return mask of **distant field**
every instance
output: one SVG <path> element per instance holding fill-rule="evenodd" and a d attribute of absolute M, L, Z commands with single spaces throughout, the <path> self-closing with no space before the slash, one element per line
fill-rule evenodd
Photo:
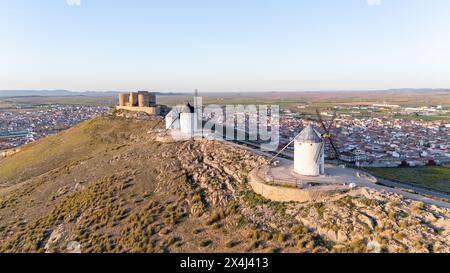
<path fill-rule="evenodd" d="M 259 105 L 268 105 L 272 104 L 279 105 L 282 110 L 291 110 L 292 112 L 301 114 L 305 118 L 315 118 L 316 109 L 332 109 L 336 106 L 343 106 L 337 112 L 343 114 L 350 114 L 355 117 L 388 115 L 392 115 L 391 111 L 357 110 L 352 109 L 351 106 L 366 105 L 370 105 L 376 103 L 382 103 L 397 104 L 403 106 L 430 106 L 441 105 L 445 107 L 450 107 L 450 91 L 446 90 L 426 91 L 392 91 L 360 92 L 351 92 L 347 91 L 339 92 L 241 92 L 219 93 L 210 93 L 200 92 L 200 95 L 203 99 L 203 105 L 217 104 L 218 105 L 237 104 L 246 105 L 250 104 Z M 0 99 L 0 110 L 10 109 L 16 105 L 28 105 L 32 106 L 54 104 L 87 105 L 92 105 L 113 106 L 117 104 L 117 96 L 106 92 L 104 96 L 46 96 L 4 98 Z M 193 100 L 193 93 L 188 93 L 184 94 L 161 94 L 157 96 L 157 103 L 172 106 L 186 103 Z M 420 117 L 402 116 L 402 118 L 411 119 L 438 120 L 450 120 L 450 116 Z"/>
<path fill-rule="evenodd" d="M 433 121 L 438 121 L 442 120 L 445 121 L 450 121 L 450 115 L 439 115 L 435 116 L 395 116 L 395 118 L 402 118 L 408 120 L 416 120 Z"/>
<path fill-rule="evenodd" d="M 77 105 L 91 105 L 112 106 L 116 104 L 117 98 L 110 96 L 99 97 L 81 96 L 59 97 L 43 97 L 38 96 L 34 97 L 24 97 L 4 98 L 0 104 L 1 107 L 1 103 L 10 104 L 19 104 L 42 105 L 56 104 Z"/>
<path fill-rule="evenodd" d="M 283 92 L 231 93 L 200 93 L 204 105 L 216 104 L 219 105 L 225 105 L 229 104 L 234 105 L 247 105 L 249 104 L 262 105 L 272 104 L 279 105 L 281 110 L 289 110 L 295 113 L 299 113 L 306 118 L 315 118 L 316 114 L 316 109 L 334 109 L 335 106 L 342 106 L 342 109 L 335 110 L 341 114 L 350 114 L 355 117 L 376 116 L 390 116 L 393 112 L 389 110 L 357 109 L 352 109 L 352 106 L 369 105 L 380 103 L 396 104 L 404 107 L 427 106 L 443 105 L 445 107 L 450 107 L 450 92 L 446 91 L 429 91 L 425 92 L 411 91 L 379 91 L 377 92 Z M 184 95 L 173 95 L 169 96 L 161 95 L 157 97 L 158 103 L 173 106 L 179 104 L 183 104 L 193 99 L 193 94 L 186 94 Z M 450 116 L 421 117 L 401 116 L 401 118 L 409 119 L 438 120 L 450 120 Z"/>
<path fill-rule="evenodd" d="M 200 94 L 206 104 L 268 104 L 273 103 L 285 106 L 310 105 L 321 106 L 322 108 L 331 107 L 337 105 L 347 106 L 368 105 L 375 103 L 382 103 L 397 104 L 403 106 L 426 106 L 435 105 L 450 106 L 450 90 L 400 90 L 378 91 L 342 91 L 312 92 L 236 92 L 218 93 L 202 92 L 200 89 Z M 116 94 L 107 93 L 103 96 L 100 92 L 95 96 L 37 96 L 0 98 L 0 101 L 9 101 L 13 103 L 62 103 L 81 104 L 90 103 L 115 104 L 117 100 Z M 159 103 L 172 105 L 182 103 L 188 100 L 192 100 L 193 92 L 182 94 L 162 94 L 158 95 L 157 99 Z"/>
<path fill-rule="evenodd" d="M 450 91 L 446 90 L 426 91 L 419 91 L 415 90 L 407 91 L 402 91 L 390 90 L 392 91 L 356 92 L 351 92 L 347 91 L 339 92 L 251 92 L 209 93 L 199 92 L 202 97 L 205 104 L 217 104 L 221 105 L 226 104 L 277 104 L 283 107 L 295 109 L 299 105 L 307 105 L 322 108 L 329 108 L 338 105 L 346 106 L 367 105 L 378 103 L 386 103 L 412 107 L 419 106 L 430 106 L 437 105 L 450 106 Z M 181 103 L 192 99 L 194 93 L 190 94 L 171 96 L 158 96 L 158 102 L 172 105 Z"/>
<path fill-rule="evenodd" d="M 0 100 L 0 109 L 8 109 L 12 107 L 14 107 L 14 103 L 13 105 L 12 103 Z"/>
<path fill-rule="evenodd" d="M 444 167 L 420 167 L 416 168 L 365 168 L 365 170 L 371 173 L 376 176 L 387 179 L 411 184 L 441 191 L 448 193 L 450 193 L 450 168 Z"/>

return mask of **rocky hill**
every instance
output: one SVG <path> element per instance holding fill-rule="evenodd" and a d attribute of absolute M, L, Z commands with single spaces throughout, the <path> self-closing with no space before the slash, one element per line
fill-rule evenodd
<path fill-rule="evenodd" d="M 141 114 L 121 114 L 113 113 L 89 121 L 59 134 L 25 146 L 17 153 L 0 160 L 0 252 L 160 252 L 424 252 L 450 252 L 450 210 L 429 206 L 383 192 L 374 192 L 362 189 L 351 196 L 339 197 L 321 203 L 278 203 L 267 200 L 252 191 L 247 182 L 247 174 L 257 165 L 267 163 L 265 158 L 223 142 L 200 140 L 171 143 L 160 143 L 155 140 L 154 125 L 162 126 L 160 120 Z"/>

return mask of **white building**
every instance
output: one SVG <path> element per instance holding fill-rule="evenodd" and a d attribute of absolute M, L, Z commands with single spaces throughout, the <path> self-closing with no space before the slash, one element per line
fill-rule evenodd
<path fill-rule="evenodd" d="M 325 160 L 324 149 L 325 145 L 321 137 L 314 129 L 311 125 L 309 125 L 296 137 L 294 145 L 294 171 L 300 175 L 311 176 L 319 176 L 325 174 Z"/>
<path fill-rule="evenodd" d="M 191 137 L 194 133 L 196 129 L 195 108 L 188 103 L 186 106 L 180 114 L 180 132 L 184 134 L 191 135 Z"/>

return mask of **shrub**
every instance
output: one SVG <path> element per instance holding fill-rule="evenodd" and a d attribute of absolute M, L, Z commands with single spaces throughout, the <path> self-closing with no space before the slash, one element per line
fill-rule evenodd
<path fill-rule="evenodd" d="M 193 229 L 192 232 L 193 235 L 196 235 L 202 232 L 203 230 L 198 228 L 197 229 Z"/>
<path fill-rule="evenodd" d="M 212 241 L 207 239 L 200 241 L 199 246 L 202 247 L 206 247 L 212 244 Z"/>
<path fill-rule="evenodd" d="M 313 205 L 317 212 L 321 220 L 322 219 L 323 219 L 325 211 L 325 206 L 323 202 L 318 202 L 320 203 L 316 203 Z"/>
<path fill-rule="evenodd" d="M 396 221 L 396 216 L 395 212 L 391 211 L 390 213 L 389 211 L 389 219 L 392 221 Z"/>
<path fill-rule="evenodd" d="M 277 241 L 281 244 L 283 244 L 287 239 L 287 235 L 282 233 L 280 233 L 277 238 Z"/>
<path fill-rule="evenodd" d="M 279 251 L 279 249 L 271 247 L 267 248 L 265 250 L 266 253 L 278 253 Z"/>
<path fill-rule="evenodd" d="M 225 243 L 225 247 L 230 248 L 231 248 L 235 247 L 237 243 L 235 241 L 231 240 L 230 240 Z"/>
<path fill-rule="evenodd" d="M 418 202 L 413 205 L 413 210 L 414 212 L 418 212 L 424 209 L 425 205 L 423 202 Z"/>
<path fill-rule="evenodd" d="M 406 229 L 408 226 L 408 221 L 404 220 L 401 220 L 399 223 L 399 227 L 402 229 Z"/>
<path fill-rule="evenodd" d="M 166 235 L 170 233 L 172 231 L 170 229 L 166 228 L 164 229 L 162 229 L 159 233 L 163 235 Z"/>
<path fill-rule="evenodd" d="M 351 250 L 352 252 L 357 253 L 362 253 L 367 252 L 367 248 L 365 242 L 363 240 L 359 239 L 354 239 L 350 244 Z"/>
<path fill-rule="evenodd" d="M 253 240 L 250 244 L 246 249 L 247 252 L 249 252 L 258 248 L 259 246 L 259 242 L 257 240 Z"/>
<path fill-rule="evenodd" d="M 398 241 L 402 241 L 403 239 L 403 235 L 401 233 L 397 233 L 393 235 L 393 238 Z"/>

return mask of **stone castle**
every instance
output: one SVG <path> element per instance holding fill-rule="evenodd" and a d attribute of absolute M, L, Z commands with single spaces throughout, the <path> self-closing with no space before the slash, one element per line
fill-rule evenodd
<path fill-rule="evenodd" d="M 137 112 L 144 112 L 151 115 L 159 115 L 160 110 L 156 103 L 156 95 L 147 91 L 140 91 L 136 92 L 131 92 L 128 94 L 119 94 L 119 105 L 115 107 L 118 110 L 125 110 Z"/>

